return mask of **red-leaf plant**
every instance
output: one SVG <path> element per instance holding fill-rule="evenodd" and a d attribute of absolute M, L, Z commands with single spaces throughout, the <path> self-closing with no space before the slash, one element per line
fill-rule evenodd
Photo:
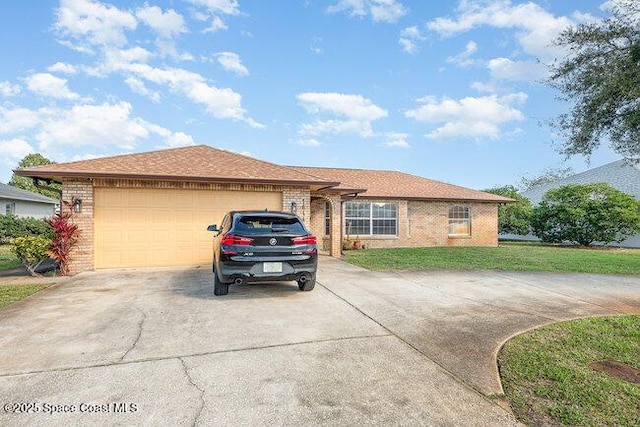
<path fill-rule="evenodd" d="M 52 228 L 54 235 L 48 254 L 55 260 L 59 262 L 59 273 L 64 276 L 69 274 L 69 270 L 70 254 L 73 248 L 79 239 L 80 233 L 78 226 L 70 221 L 73 215 L 72 204 L 66 201 L 62 201 L 62 205 L 60 211 L 47 221 Z"/>

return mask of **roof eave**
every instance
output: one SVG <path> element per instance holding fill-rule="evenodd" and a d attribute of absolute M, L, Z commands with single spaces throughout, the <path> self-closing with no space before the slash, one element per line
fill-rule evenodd
<path fill-rule="evenodd" d="M 20 176 L 43 179 L 55 179 L 61 181 L 63 178 L 98 179 L 131 179 L 138 180 L 171 181 L 206 182 L 231 183 L 255 183 L 277 185 L 283 185 L 319 187 L 334 187 L 339 185 L 339 182 L 312 180 L 284 180 L 272 179 L 225 177 L 180 176 L 172 175 L 129 174 L 109 173 L 103 173 L 73 172 L 67 171 L 63 172 L 27 170 L 21 170 L 19 169 L 14 171 L 16 175 Z"/>
<path fill-rule="evenodd" d="M 466 198 L 462 197 L 458 198 L 454 197 L 427 197 L 405 196 L 397 196 L 367 194 L 358 197 L 369 199 L 378 199 L 399 200 L 422 201 L 429 201 L 436 202 L 440 201 L 445 202 L 449 202 L 453 201 L 460 202 L 489 203 L 513 203 L 518 201 L 511 199 L 507 200 L 497 199 L 482 199 Z"/>

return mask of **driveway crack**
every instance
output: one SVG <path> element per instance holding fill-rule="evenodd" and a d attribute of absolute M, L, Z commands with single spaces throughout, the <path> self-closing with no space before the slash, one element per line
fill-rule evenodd
<path fill-rule="evenodd" d="M 197 411 L 193 423 L 190 425 L 196 426 L 204 408 L 205 404 L 204 396 L 205 392 L 204 388 L 199 387 L 189 373 L 189 369 L 186 365 L 184 358 L 180 357 L 178 359 L 182 366 L 184 374 L 190 384 L 200 392 L 199 396 L 200 402 L 200 406 Z"/>
<path fill-rule="evenodd" d="M 136 347 L 140 339 L 146 320 L 147 316 L 145 312 L 140 309 L 141 308 L 136 307 L 136 308 L 142 315 L 142 317 L 138 325 L 138 332 L 136 337 L 134 341 L 130 347 L 121 357 L 119 361 L 122 362 L 127 355 Z"/>

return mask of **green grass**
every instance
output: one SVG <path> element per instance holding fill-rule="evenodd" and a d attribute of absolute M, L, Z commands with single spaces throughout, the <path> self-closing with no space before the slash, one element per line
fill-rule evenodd
<path fill-rule="evenodd" d="M 372 270 L 425 269 L 443 268 L 448 269 L 479 269 L 523 271 L 575 272 L 611 274 L 640 274 L 640 249 L 591 249 L 549 246 L 538 244 L 502 243 L 497 247 L 443 247 L 421 248 L 370 249 L 350 251 L 345 252 L 345 261 Z"/>
<path fill-rule="evenodd" d="M 0 270 L 6 270 L 15 268 L 21 265 L 18 259 L 11 253 L 10 249 L 10 245 L 6 244 L 4 245 L 0 245 Z"/>
<path fill-rule="evenodd" d="M 606 426 L 610 425 L 629 426 L 640 426 L 640 384 L 634 384 L 594 370 L 587 365 L 593 361 L 616 360 L 640 370 L 640 315 L 627 315 L 625 316 L 585 319 L 551 325 L 516 337 L 506 343 L 499 355 L 498 360 L 503 387 L 514 413 L 519 420 L 530 425 L 557 425 Z"/>
<path fill-rule="evenodd" d="M 25 298 L 49 286 L 51 284 L 28 284 L 6 285 L 0 284 L 0 309 L 1 309 L 7 306 Z"/>

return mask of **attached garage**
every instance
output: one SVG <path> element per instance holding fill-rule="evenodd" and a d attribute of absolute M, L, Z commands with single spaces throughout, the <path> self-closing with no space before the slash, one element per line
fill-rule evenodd
<path fill-rule="evenodd" d="M 231 210 L 267 209 L 272 210 L 283 210 L 283 192 L 254 192 L 176 189 L 123 188 L 105 188 L 95 187 L 94 195 L 95 268 L 143 267 L 192 265 L 210 262 L 212 257 L 211 234 L 206 229 L 209 224 L 219 223 L 225 213 Z"/>
<path fill-rule="evenodd" d="M 77 224 L 81 233 L 77 244 L 72 253 L 69 266 L 71 274 L 93 269 L 174 266 L 208 265 L 212 259 L 212 234 L 206 230 L 209 224 L 219 224 L 225 213 L 234 210 L 256 210 L 291 211 L 296 213 L 307 223 L 310 218 L 310 192 L 335 186 L 337 182 L 329 181 L 283 166 L 203 145 L 178 148 L 41 166 L 15 171 L 22 176 L 28 176 L 41 181 L 62 183 L 62 199 L 65 203 L 64 208 L 73 212 L 72 221 Z"/>

